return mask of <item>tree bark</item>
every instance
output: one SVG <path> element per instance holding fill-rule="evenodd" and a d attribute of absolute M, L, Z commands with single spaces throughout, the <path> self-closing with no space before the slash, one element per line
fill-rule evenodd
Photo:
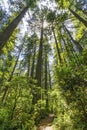
<path fill-rule="evenodd" d="M 30 76 L 30 65 L 31 59 L 31 55 L 30 53 L 28 57 L 28 61 L 27 72 L 27 76 Z"/>
<path fill-rule="evenodd" d="M 35 61 L 36 49 L 36 43 L 35 45 L 33 55 L 32 63 L 31 72 L 31 77 L 34 78 L 34 73 L 35 65 Z"/>
<path fill-rule="evenodd" d="M 49 86 L 51 90 L 52 88 L 51 77 L 50 66 L 49 67 L 49 63 L 48 61 L 48 66 L 49 78 Z"/>
<path fill-rule="evenodd" d="M 62 63 L 62 59 L 60 54 L 59 47 L 57 41 L 56 35 L 55 34 L 54 27 L 52 25 L 52 29 L 55 41 L 57 52 L 60 63 L 61 64 Z"/>
<path fill-rule="evenodd" d="M 79 15 L 70 8 L 69 7 L 69 11 L 81 22 L 87 27 L 87 21 L 85 20 Z"/>
<path fill-rule="evenodd" d="M 64 24 L 64 27 L 69 36 L 76 47 L 76 48 L 80 54 L 82 52 L 83 50 L 83 49 L 79 43 L 75 40 L 74 40 L 69 31 Z"/>
<path fill-rule="evenodd" d="M 74 59 L 77 59 L 75 60 L 75 64 L 78 64 L 79 65 L 79 63 L 78 63 L 78 55 L 76 55 L 74 54 L 74 48 L 73 48 L 73 45 L 71 49 L 70 44 L 68 43 L 70 41 L 71 42 L 71 39 L 69 40 L 68 39 L 67 40 L 64 39 L 64 37 L 62 36 L 62 33 L 61 33 L 61 36 L 68 56 L 68 62 L 72 61 L 71 54 L 74 57 Z M 64 27 L 64 31 L 66 31 Z M 66 43 L 66 41 L 68 42 Z M 61 31 L 60 31 L 61 32 Z M 67 40 L 68 40 L 68 41 Z M 71 45 L 72 45 L 72 44 Z"/>
<path fill-rule="evenodd" d="M 47 73 L 47 52 L 45 50 L 45 88 L 46 100 L 46 108 L 48 111 L 48 87 L 47 80 L 48 82 Z"/>
<path fill-rule="evenodd" d="M 35 76 L 39 86 L 41 86 L 41 77 L 42 63 L 42 59 L 43 45 L 43 19 L 42 21 L 41 34 L 40 38 L 39 51 L 37 63 L 36 70 L 36 76 Z"/>
<path fill-rule="evenodd" d="M 0 51 L 1 51 L 3 47 L 4 47 L 6 43 L 9 39 L 12 34 L 19 23 L 24 16 L 28 9 L 28 5 L 27 7 L 25 7 L 21 13 L 12 21 L 0 35 Z"/>

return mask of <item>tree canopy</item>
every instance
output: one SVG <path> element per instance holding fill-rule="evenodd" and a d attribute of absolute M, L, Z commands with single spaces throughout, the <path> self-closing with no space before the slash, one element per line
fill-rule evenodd
<path fill-rule="evenodd" d="M 49 114 L 54 114 L 54 118 L 53 122 L 54 130 L 87 130 L 87 27 L 87 4 L 86 0 L 24 0 L 4 0 L 0 2 L 0 59 L 0 130 L 39 130 L 38 126 L 42 120 L 49 116 Z"/>

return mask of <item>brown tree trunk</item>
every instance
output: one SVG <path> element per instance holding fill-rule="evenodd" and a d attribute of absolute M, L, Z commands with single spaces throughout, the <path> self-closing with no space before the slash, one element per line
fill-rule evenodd
<path fill-rule="evenodd" d="M 79 15 L 70 8 L 69 7 L 69 11 L 81 22 L 87 27 L 87 21 L 85 20 Z"/>
<path fill-rule="evenodd" d="M 24 15 L 27 11 L 28 10 L 28 6 L 26 7 L 25 7 L 21 13 L 12 21 L 0 35 L 0 51 L 1 51 L 3 47 L 4 47 L 6 43 L 9 39 L 15 29 L 21 20 L 24 16 Z"/>
<path fill-rule="evenodd" d="M 37 63 L 36 70 L 36 78 L 39 86 L 41 86 L 41 78 L 42 64 L 42 59 L 43 45 L 43 19 L 42 21 L 41 33 L 40 40 L 39 51 Z"/>
<path fill-rule="evenodd" d="M 31 59 L 31 55 L 30 53 L 28 57 L 28 61 L 27 72 L 27 76 L 30 76 L 30 65 Z"/>
<path fill-rule="evenodd" d="M 47 51 L 45 47 L 45 88 L 46 100 L 46 108 L 48 111 L 48 82 L 47 84 L 48 80 L 47 69 Z"/>
<path fill-rule="evenodd" d="M 48 61 L 48 67 L 49 79 L 49 84 L 50 90 L 52 88 L 51 77 L 51 75 L 49 63 Z"/>
<path fill-rule="evenodd" d="M 68 56 L 68 62 L 72 61 L 71 55 L 74 57 L 74 59 L 77 59 L 75 60 L 75 64 L 78 64 L 79 65 L 79 62 L 78 62 L 78 55 L 76 55 L 74 54 L 74 49 L 73 46 L 72 46 L 72 50 L 69 43 L 68 42 L 70 41 L 71 42 L 71 40 L 68 40 L 68 39 L 66 40 L 64 39 L 64 37 L 62 36 L 62 32 L 61 35 L 67 53 L 67 56 Z M 67 40 L 69 41 L 66 43 Z M 65 32 L 65 29 L 64 29 Z M 61 31 L 60 32 L 61 32 Z M 72 44 L 71 44 L 72 45 Z"/>
<path fill-rule="evenodd" d="M 65 46 L 65 50 L 67 53 L 67 55 L 66 60 L 67 58 L 66 63 L 66 67 L 68 63 L 67 62 L 71 61 L 71 58 L 69 58 L 70 53 L 74 53 L 71 51 L 70 50 L 68 44 L 67 45 L 66 41 L 62 35 L 62 34 L 61 32 L 61 36 L 64 46 Z"/>
<path fill-rule="evenodd" d="M 68 48 L 65 40 L 61 32 L 61 37 L 65 47 L 66 52 L 69 53 L 69 49 Z"/>
<path fill-rule="evenodd" d="M 52 29 L 55 41 L 57 52 L 60 63 L 61 64 L 62 63 L 62 59 L 60 54 L 59 47 L 57 41 L 57 39 L 55 33 L 54 27 L 52 25 Z"/>
<path fill-rule="evenodd" d="M 57 36 L 59 37 L 60 45 L 61 52 L 65 51 L 64 50 L 64 46 L 62 45 L 64 41 L 63 40 L 61 34 L 61 33 Z M 62 57 L 62 64 L 63 62 L 66 66 L 67 65 L 66 60 L 65 54 L 63 52 Z M 61 32 L 61 30 L 58 31 Z"/>
<path fill-rule="evenodd" d="M 83 49 L 79 43 L 75 40 L 74 40 L 69 31 L 65 26 L 64 24 L 64 27 L 69 36 L 74 44 L 79 53 L 80 53 L 84 50 Z"/>
<path fill-rule="evenodd" d="M 31 72 L 31 77 L 34 78 L 34 73 L 35 65 L 35 61 L 36 49 L 36 43 L 35 45 L 33 55 L 32 63 Z"/>

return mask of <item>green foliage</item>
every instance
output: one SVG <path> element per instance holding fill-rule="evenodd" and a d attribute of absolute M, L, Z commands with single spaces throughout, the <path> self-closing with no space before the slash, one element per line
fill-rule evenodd
<path fill-rule="evenodd" d="M 28 6 L 32 9 L 36 7 L 36 0 L 25 0 Z"/>
<path fill-rule="evenodd" d="M 33 95 L 31 93 L 30 84 L 28 84 L 26 78 L 24 77 L 17 77 L 15 76 L 9 84 L 5 82 L 4 86 L 5 85 L 9 85 L 9 89 L 8 94 L 6 97 L 6 99 L 4 103 L 4 107 L 3 105 L 1 105 L 0 110 L 0 126 L 3 130 L 6 129 L 11 129 L 15 128 L 17 129 L 21 129 L 21 127 L 26 130 L 26 129 L 30 128 L 29 129 L 34 127 L 34 123 L 35 123 L 32 117 L 30 120 L 31 114 L 30 112 L 32 108 L 32 101 Z"/>
<path fill-rule="evenodd" d="M 12 129 L 18 129 L 20 130 L 21 128 L 25 130 L 30 129 L 34 129 L 36 123 L 36 125 L 37 125 L 41 119 L 45 117 L 47 113 L 45 107 L 45 100 L 37 100 L 39 101 L 35 104 L 32 104 L 32 102 L 34 94 L 34 89 L 36 89 L 34 84 L 36 84 L 36 81 L 30 79 L 28 81 L 26 77 L 22 77 L 14 76 L 12 80 L 9 82 L 4 82 L 3 86 L 8 86 L 9 88 L 8 93 L 4 102 L 4 106 L 3 103 L 0 103 L 1 104 L 0 111 L 0 127 L 2 130 L 7 129 L 5 130 Z M 38 92 L 42 90 L 35 90 L 35 94 L 37 91 L 38 95 L 40 93 Z M 38 89 L 40 89 L 39 87 Z"/>
<path fill-rule="evenodd" d="M 47 20 L 48 22 L 52 22 L 53 23 L 56 17 L 55 14 L 55 12 L 49 12 L 47 16 Z"/>
<path fill-rule="evenodd" d="M 61 67 L 57 67 L 56 70 L 56 75 L 57 75 L 56 79 L 58 83 L 55 87 L 58 89 L 56 91 L 54 88 L 54 90 L 51 94 L 52 97 L 51 97 L 54 103 L 53 110 L 58 115 L 54 121 L 56 128 L 60 128 L 62 130 L 81 130 L 86 128 L 86 108 L 87 110 L 86 102 L 87 98 L 86 97 L 86 91 L 87 91 L 86 87 L 87 85 L 86 66 L 85 66 L 86 64 L 83 59 L 85 59 L 84 54 L 87 52 L 83 52 L 83 53 L 78 59 L 78 64 L 76 63 L 77 61 L 77 59 L 72 59 L 72 62 L 67 65 L 67 67 L 63 66 Z M 77 65 L 79 64 L 80 66 Z"/>
<path fill-rule="evenodd" d="M 79 15 L 83 15 L 82 17 L 86 17 L 75 5 L 79 4 L 75 1 L 69 0 L 55 0 L 54 4 L 58 3 L 58 7 L 53 7 L 52 9 L 47 5 L 43 5 L 43 3 L 37 3 L 38 7 L 35 9 L 37 0 L 30 0 L 22 1 L 18 3 L 18 9 L 17 6 L 17 0 L 15 0 L 16 3 L 13 1 L 12 7 L 17 10 L 13 14 L 11 10 L 12 15 L 10 16 L 16 17 L 20 10 L 24 8 L 25 2 L 28 3 L 25 5 L 32 9 L 27 13 L 25 20 L 24 28 L 26 25 L 26 32 L 24 38 L 22 38 L 23 33 L 18 34 L 19 30 L 15 30 L 9 40 L 0 53 L 0 130 L 36 130 L 36 126 L 39 124 L 42 119 L 46 117 L 50 113 L 55 113 L 55 118 L 53 123 L 55 127 L 55 130 L 87 130 L 87 45 L 86 30 L 84 26 L 74 18 L 67 10 L 71 5 L 73 10 L 77 10 Z M 41 84 L 39 87 L 36 78 L 36 69 L 37 61 L 41 62 L 40 63 L 41 69 Z M 83 49 L 80 55 L 74 44 L 75 40 L 81 45 Z M 43 24 L 47 24 L 45 30 L 43 27 L 43 34 L 40 33 L 41 28 L 42 16 L 43 18 Z M 58 56 L 60 54 L 61 62 L 60 64 L 59 60 L 56 55 L 58 50 L 56 46 L 54 47 L 55 41 L 59 48 Z M 41 50 L 42 52 L 42 61 L 43 62 L 39 61 L 38 54 Z M 39 49 L 38 43 L 43 42 L 42 50 Z M 72 37 L 69 36 L 64 26 L 65 25 L 70 32 Z M 12 21 L 13 17 L 9 17 L 8 24 Z M 0 32 L 2 32 L 4 28 L 9 25 L 5 24 Z M 29 12 L 30 14 L 29 19 L 27 18 Z M 21 29 L 22 22 L 19 27 Z M 34 74 L 31 77 L 31 72 Z M 53 29 L 55 34 L 53 35 Z M 3 10 L 0 14 L 4 12 Z M 39 2 L 43 2 L 42 0 Z M 40 8 L 39 4 L 41 4 Z M 81 4 L 81 8 L 83 9 Z"/>
<path fill-rule="evenodd" d="M 55 0 L 58 4 L 59 8 L 60 8 L 64 9 L 69 7 L 72 3 L 72 1 L 70 0 L 71 1 L 65 0 Z"/>
<path fill-rule="evenodd" d="M 46 118 L 44 117 L 48 114 L 45 108 L 45 100 L 38 100 L 37 104 L 34 105 L 34 111 L 35 109 L 34 113 L 33 117 L 34 115 L 35 124 L 38 125 L 38 123 L 42 120 L 40 119 Z"/>

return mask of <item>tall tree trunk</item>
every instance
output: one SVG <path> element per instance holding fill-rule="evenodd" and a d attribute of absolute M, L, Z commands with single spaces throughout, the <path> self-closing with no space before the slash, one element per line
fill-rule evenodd
<path fill-rule="evenodd" d="M 39 51 L 37 62 L 36 71 L 36 78 L 39 86 L 41 86 L 41 77 L 42 63 L 42 58 L 43 44 L 43 19 L 42 21 L 41 34 L 40 38 Z"/>
<path fill-rule="evenodd" d="M 36 49 L 36 43 L 35 45 L 33 55 L 32 63 L 31 72 L 31 77 L 34 78 L 34 71 L 35 65 L 35 61 Z"/>
<path fill-rule="evenodd" d="M 47 90 L 47 54 L 45 54 L 45 90 Z"/>
<path fill-rule="evenodd" d="M 61 64 L 62 63 L 62 59 L 60 54 L 59 47 L 57 41 L 57 39 L 55 33 L 54 27 L 52 25 L 52 29 L 55 41 L 57 52 L 60 63 Z"/>
<path fill-rule="evenodd" d="M 65 47 L 67 53 L 69 53 L 69 49 L 68 48 L 65 40 L 61 32 L 61 37 Z"/>
<path fill-rule="evenodd" d="M 81 22 L 87 27 L 87 21 L 85 20 L 79 15 L 70 8 L 69 7 L 69 11 Z"/>
<path fill-rule="evenodd" d="M 50 90 L 52 88 L 51 77 L 51 75 L 49 63 L 48 61 L 48 66 L 49 78 L 49 82 Z"/>
<path fill-rule="evenodd" d="M 61 37 L 63 41 L 65 48 L 66 53 L 67 51 L 66 63 L 66 67 L 67 65 L 67 60 L 68 62 L 71 61 L 71 58 L 69 58 L 69 55 L 74 52 L 70 51 L 68 44 L 67 45 L 66 41 L 62 35 L 62 34 L 61 32 Z"/>
<path fill-rule="evenodd" d="M 64 51 L 64 46 L 62 45 L 64 41 L 63 40 L 61 36 L 61 33 L 58 35 L 60 43 L 60 47 L 62 54 L 62 64 L 63 62 L 66 66 L 67 62 L 66 64 L 65 54 L 63 53 Z M 61 30 L 58 31 L 61 32 Z"/>
<path fill-rule="evenodd" d="M 75 55 L 73 45 L 71 50 L 70 46 L 69 48 L 70 44 L 68 43 L 69 41 L 69 39 L 67 43 L 66 44 L 67 39 L 66 41 L 62 35 L 62 32 L 60 30 L 61 34 L 61 37 L 63 41 L 65 47 L 68 57 L 68 62 L 72 61 L 72 59 L 70 55 L 72 55 L 74 58 L 75 60 L 76 58 L 75 63 L 77 65 L 79 65 L 78 60 L 78 55 Z M 64 30 L 65 32 L 65 29 Z M 70 42 L 71 42 L 71 41 L 70 40 Z"/>
<path fill-rule="evenodd" d="M 21 13 L 12 21 L 0 35 L 0 51 L 1 51 L 3 47 L 4 47 L 6 43 L 9 39 L 15 29 L 21 20 L 24 16 L 24 15 L 27 11 L 28 10 L 28 6 L 26 7 L 25 7 Z"/>
<path fill-rule="evenodd" d="M 75 40 L 74 40 L 69 31 L 64 24 L 64 27 L 69 36 L 74 44 L 79 53 L 80 53 L 84 50 L 83 49 L 79 43 Z"/>
<path fill-rule="evenodd" d="M 45 88 L 46 100 L 46 108 L 48 111 L 48 85 L 47 81 L 48 81 L 47 68 L 47 51 L 45 47 Z"/>
<path fill-rule="evenodd" d="M 67 42 L 66 38 L 65 40 L 63 36 L 61 31 L 60 29 L 60 34 L 64 45 L 65 47 L 65 49 L 67 53 L 68 63 L 70 59 L 71 62 L 71 58 L 69 58 L 69 55 L 73 54 L 74 49 L 71 50 L 69 47 L 69 43 L 65 43 Z M 67 61 L 66 64 L 67 66 Z"/>
<path fill-rule="evenodd" d="M 30 65 L 31 59 L 31 55 L 30 53 L 28 57 L 28 61 L 27 72 L 27 76 L 30 76 Z"/>

